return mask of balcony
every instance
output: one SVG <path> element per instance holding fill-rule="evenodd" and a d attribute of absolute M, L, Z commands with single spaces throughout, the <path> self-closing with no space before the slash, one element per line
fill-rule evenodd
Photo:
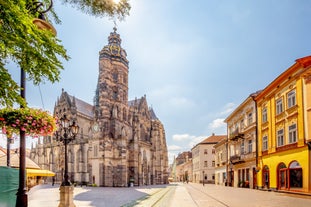
<path fill-rule="evenodd" d="M 240 132 L 239 128 L 236 128 L 230 135 L 230 137 L 229 135 L 230 140 L 235 141 L 239 139 L 244 139 L 244 134 Z"/>
<path fill-rule="evenodd" d="M 241 156 L 241 160 L 246 161 L 248 161 L 256 158 L 256 152 L 249 152 L 251 153 L 242 154 Z"/>
<path fill-rule="evenodd" d="M 244 158 L 243 160 L 242 157 L 239 155 L 232 155 L 234 156 L 230 156 L 230 162 L 233 164 L 243 163 L 244 162 Z"/>

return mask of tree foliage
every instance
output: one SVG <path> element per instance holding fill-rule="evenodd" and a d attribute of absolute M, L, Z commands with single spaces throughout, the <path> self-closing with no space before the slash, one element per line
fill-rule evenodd
<path fill-rule="evenodd" d="M 86 13 L 96 16 L 105 16 L 116 17 L 120 20 L 124 20 L 125 16 L 129 15 L 129 11 L 131 7 L 130 8 L 129 0 L 120 0 L 117 4 L 112 0 L 61 0 L 65 3 L 68 3 Z"/>
<path fill-rule="evenodd" d="M 35 85 L 39 84 L 47 80 L 53 83 L 60 80 L 60 71 L 64 69 L 61 60 L 69 60 L 65 49 L 61 44 L 61 42 L 51 31 L 39 29 L 36 25 L 33 24 L 33 19 L 38 17 L 40 9 L 44 10 L 44 8 L 33 9 L 32 6 L 39 2 L 35 0 L 0 0 L 0 78 L 1 82 L 0 87 L 0 106 L 12 106 L 16 103 L 26 106 L 26 102 L 20 97 L 20 88 L 17 83 L 13 80 L 7 66 L 8 61 L 13 61 L 26 72 L 28 80 L 32 80 Z M 130 7 L 127 0 L 121 0 L 118 5 L 114 4 L 112 0 L 61 0 L 66 3 L 70 4 L 84 12 L 96 16 L 115 16 L 121 20 L 128 14 Z M 60 22 L 53 8 L 46 20 L 52 16 L 55 23 Z M 49 0 L 42 0 L 42 3 L 49 3 Z"/>

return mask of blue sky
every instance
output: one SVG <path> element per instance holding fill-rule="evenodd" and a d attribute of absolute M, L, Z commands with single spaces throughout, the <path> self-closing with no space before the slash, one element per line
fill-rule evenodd
<path fill-rule="evenodd" d="M 281 73 L 293 64 L 295 60 L 311 54 L 310 19 L 311 2 L 307 0 L 296 1 L 292 0 L 273 1 L 263 0 L 257 1 L 233 0 L 229 1 L 219 0 L 198 0 L 194 1 L 178 0 L 130 0 L 132 7 L 129 18 L 122 22 L 117 22 L 118 32 L 122 39 L 122 47 L 127 51 L 129 63 L 129 99 L 138 98 L 146 94 L 148 102 L 164 125 L 166 132 L 166 136 L 170 159 L 179 152 L 190 150 L 192 146 L 214 133 L 219 134 L 226 134 L 226 126 L 222 121 L 251 93 L 262 89 Z M 112 20 L 108 18 L 97 18 L 86 15 L 68 5 L 63 5 L 56 1 L 54 6 L 63 24 L 54 25 L 58 32 L 57 36 L 62 42 L 72 60 L 64 63 L 65 70 L 61 74 L 61 82 L 53 84 L 48 83 L 40 85 L 43 103 L 40 96 L 39 87 L 33 86 L 31 82 L 27 82 L 26 98 L 30 106 L 43 108 L 52 111 L 56 100 L 63 88 L 69 93 L 87 102 L 92 104 L 98 76 L 98 53 L 107 43 L 107 39 L 114 25 Z M 19 69 L 12 65 L 11 71 L 19 81 Z"/>

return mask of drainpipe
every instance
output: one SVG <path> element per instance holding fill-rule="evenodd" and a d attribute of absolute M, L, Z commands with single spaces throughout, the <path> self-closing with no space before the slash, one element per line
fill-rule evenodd
<path fill-rule="evenodd" d="M 251 95 L 251 96 L 254 102 L 255 102 L 255 106 L 256 122 L 255 136 L 256 142 L 256 170 L 255 168 L 256 172 L 256 177 L 257 177 L 257 172 L 258 160 L 258 118 L 257 103 L 255 99 L 255 98 L 258 94 L 258 92 L 255 93 Z M 256 189 L 258 189 L 258 182 L 257 178 L 256 179 Z"/>
<path fill-rule="evenodd" d="M 226 155 L 226 185 L 228 186 L 229 185 L 228 180 L 229 176 L 228 175 L 229 171 L 228 173 L 229 161 L 228 163 L 229 158 L 228 160 L 229 155 L 228 140 L 228 122 L 227 125 L 227 135 L 226 148 L 226 152 L 227 150 Z"/>

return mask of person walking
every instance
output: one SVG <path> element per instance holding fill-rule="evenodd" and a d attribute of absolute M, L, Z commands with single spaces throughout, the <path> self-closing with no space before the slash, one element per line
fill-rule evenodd
<path fill-rule="evenodd" d="M 52 180 L 52 186 L 54 186 L 55 181 L 55 177 L 53 175 Z"/>

